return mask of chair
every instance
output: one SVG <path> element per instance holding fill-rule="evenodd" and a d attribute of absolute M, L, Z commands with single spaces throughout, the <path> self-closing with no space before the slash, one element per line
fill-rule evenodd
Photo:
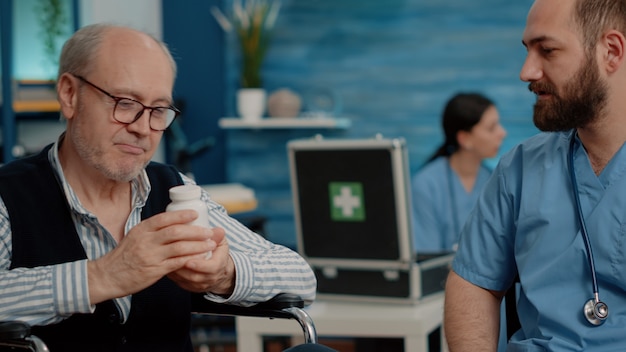
<path fill-rule="evenodd" d="M 303 300 L 297 295 L 282 293 L 269 300 L 250 307 L 243 307 L 217 303 L 206 300 L 200 295 L 193 295 L 192 302 L 192 313 L 234 316 L 248 316 L 287 319 L 294 319 L 299 323 L 304 333 L 305 343 L 288 349 L 289 352 L 310 351 L 330 352 L 334 350 L 317 343 L 317 335 L 313 321 L 303 308 L 304 304 Z M 21 322 L 0 322 L 0 351 L 21 351 L 44 352 L 49 351 L 44 342 L 35 336 L 31 335 L 29 325 Z"/>
<path fill-rule="evenodd" d="M 166 136 L 165 143 L 167 154 L 167 158 L 168 162 L 172 163 L 182 172 L 187 175 L 192 174 L 192 169 L 191 160 L 211 149 L 215 144 L 215 137 L 206 137 L 191 143 L 188 140 L 182 126 L 184 115 L 179 118 L 174 120 L 170 126 L 165 132 Z M 176 100 L 175 103 L 184 114 L 185 108 L 185 100 Z"/>
<path fill-rule="evenodd" d="M 21 322 L 0 322 L 0 351 L 25 350 L 35 352 L 48 352 L 49 350 L 45 344 L 38 338 L 30 334 L 30 327 L 28 324 Z"/>

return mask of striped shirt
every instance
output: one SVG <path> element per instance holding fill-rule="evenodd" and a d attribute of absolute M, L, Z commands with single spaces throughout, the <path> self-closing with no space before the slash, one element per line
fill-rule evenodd
<path fill-rule="evenodd" d="M 97 259 L 116 247 L 117 243 L 94 215 L 84 208 L 69 184 L 65 180 L 58 156 L 58 141 L 50 150 L 48 156 L 70 205 L 72 218 L 88 259 L 55 265 L 30 268 L 17 268 L 10 270 L 12 251 L 12 239 L 10 219 L 4 202 L 0 199 L 0 321 L 15 320 L 24 321 L 32 325 L 45 325 L 59 322 L 75 313 L 92 313 L 96 307 L 90 303 L 87 276 L 87 261 Z M 302 257 L 286 247 L 269 242 L 229 216 L 223 206 L 213 202 L 204 190 L 201 198 L 208 208 L 211 227 L 225 228 L 231 255 L 236 267 L 236 281 L 234 291 L 230 297 L 226 298 L 208 293 L 206 297 L 212 301 L 233 303 L 246 306 L 269 299 L 282 291 L 298 294 L 309 304 L 315 299 L 316 279 L 310 267 Z M 125 234 L 141 221 L 141 211 L 146 202 L 151 188 L 145 169 L 138 177 L 131 181 L 133 207 L 125 225 Z M 126 322 L 130 312 L 131 296 L 125 296 L 114 300 Z M 194 184 L 192 180 L 182 175 L 185 184 Z"/>

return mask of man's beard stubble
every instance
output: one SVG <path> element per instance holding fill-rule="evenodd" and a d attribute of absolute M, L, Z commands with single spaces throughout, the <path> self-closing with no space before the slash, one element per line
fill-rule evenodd
<path fill-rule="evenodd" d="M 76 125 L 71 136 L 66 136 L 66 138 L 72 138 L 77 150 L 76 151 L 83 160 L 108 178 L 120 182 L 128 182 L 137 177 L 140 173 L 147 165 L 149 161 L 143 164 L 137 164 L 129 165 L 106 159 L 104 153 L 92 143 L 89 140 L 81 131 L 89 128 L 83 118 L 76 116 Z M 77 115 L 84 115 L 85 113 L 85 106 L 80 98 Z"/>
<path fill-rule="evenodd" d="M 598 119 L 603 113 L 607 98 L 607 84 L 600 79 L 599 70 L 593 56 L 589 56 L 576 73 L 565 85 L 563 95 L 557 95 L 556 89 L 552 84 L 543 82 L 531 82 L 528 89 L 536 93 L 543 92 L 551 94 L 551 98 L 547 100 L 538 100 L 534 106 L 533 123 L 542 131 L 565 131 L 586 126 Z"/>

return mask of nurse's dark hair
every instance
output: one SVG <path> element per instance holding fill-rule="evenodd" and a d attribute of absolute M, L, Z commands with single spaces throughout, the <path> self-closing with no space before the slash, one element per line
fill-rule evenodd
<path fill-rule="evenodd" d="M 470 131 L 480 120 L 486 110 L 491 106 L 496 105 L 488 98 L 480 93 L 470 92 L 465 93 L 458 93 L 449 99 L 444 109 L 441 121 L 445 139 L 443 143 L 427 161 L 427 163 L 441 156 L 449 156 L 458 150 L 459 146 L 457 135 L 459 131 Z"/>
<path fill-rule="evenodd" d="M 573 16 L 574 22 L 578 27 L 582 36 L 583 44 L 588 54 L 591 54 L 595 48 L 598 41 L 606 30 L 613 29 L 618 31 L 626 36 L 626 0 L 577 0 Z"/>

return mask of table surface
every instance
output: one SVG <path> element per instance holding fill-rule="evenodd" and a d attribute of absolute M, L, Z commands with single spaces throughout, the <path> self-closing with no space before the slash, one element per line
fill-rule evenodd
<path fill-rule="evenodd" d="M 437 294 L 415 304 L 361 303 L 321 300 L 317 301 L 305 309 L 314 322 L 318 336 L 331 337 L 375 337 L 404 338 L 405 342 L 411 339 L 418 340 L 420 345 L 427 339 L 428 334 L 441 326 L 443 317 L 443 294 Z M 267 318 L 243 317 L 236 317 L 238 342 L 249 345 L 251 339 L 261 336 L 295 336 L 302 335 L 302 330 L 297 322 L 290 320 L 275 319 L 269 322 L 261 320 Z"/>
<path fill-rule="evenodd" d="M 234 214 L 247 212 L 255 210 L 257 207 L 258 203 L 253 190 L 250 188 L 238 183 L 226 183 L 222 184 L 215 184 L 201 185 L 202 188 L 207 191 L 213 200 L 225 207 L 229 214 Z"/>

